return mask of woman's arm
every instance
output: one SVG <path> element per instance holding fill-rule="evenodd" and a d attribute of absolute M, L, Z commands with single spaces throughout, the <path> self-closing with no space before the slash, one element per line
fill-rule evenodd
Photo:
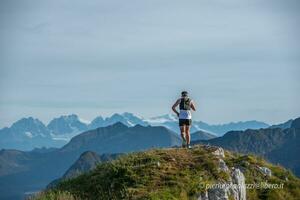
<path fill-rule="evenodd" d="M 194 101 L 191 101 L 191 107 L 193 111 L 196 111 L 196 107 L 195 106 Z"/>
<path fill-rule="evenodd" d="M 175 112 L 178 117 L 179 115 L 179 113 L 176 109 L 176 108 L 179 104 L 180 103 L 180 99 L 178 99 L 174 104 L 172 107 L 173 112 Z"/>

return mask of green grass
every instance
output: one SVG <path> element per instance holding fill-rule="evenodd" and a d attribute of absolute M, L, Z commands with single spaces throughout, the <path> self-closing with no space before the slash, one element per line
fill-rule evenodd
<path fill-rule="evenodd" d="M 76 200 L 79 198 L 75 198 L 74 195 L 73 196 L 70 192 L 64 191 L 49 191 L 40 193 L 35 197 L 29 198 L 29 200 L 39 199 L 40 200 Z"/>
<path fill-rule="evenodd" d="M 270 200 L 274 199 L 281 200 L 285 200 L 300 199 L 300 180 L 296 177 L 288 170 L 278 165 L 274 165 L 269 163 L 262 158 L 252 155 L 246 155 L 234 154 L 228 153 L 226 157 L 225 161 L 229 167 L 237 167 L 243 170 L 246 180 L 246 184 L 268 183 L 271 184 L 284 184 L 282 189 L 261 189 L 263 188 L 255 189 L 251 188 L 247 189 L 247 199 L 250 200 L 263 199 Z M 259 171 L 258 166 L 270 168 L 272 172 L 272 176 L 268 177 L 264 175 Z"/>
<path fill-rule="evenodd" d="M 74 199 L 108 199 L 112 200 L 116 199 L 150 199 L 154 200 L 173 199 L 183 200 L 188 199 L 193 199 L 199 193 L 205 190 L 201 185 L 209 183 L 223 182 L 229 180 L 230 174 L 218 171 L 218 159 L 210 153 L 213 150 L 197 146 L 191 150 L 183 149 L 168 149 L 150 150 L 145 152 L 133 153 L 121 157 L 116 160 L 98 165 L 96 169 L 90 172 L 84 174 L 74 179 L 66 180 L 58 184 L 56 188 L 45 192 L 36 198 L 37 200 L 60 199 L 51 196 L 68 195 Z M 272 183 L 280 183 L 284 182 L 286 187 L 280 190 L 247 189 L 247 199 L 292 199 L 300 196 L 300 181 L 288 171 L 281 167 L 272 165 L 262 159 L 252 155 L 244 156 L 226 151 L 226 158 L 224 159 L 229 168 L 234 167 L 238 167 L 244 172 L 246 179 L 246 183 L 255 183 L 265 181 Z M 270 178 L 265 177 L 258 169 L 257 166 L 264 166 L 269 167 L 272 171 L 274 175 Z"/>

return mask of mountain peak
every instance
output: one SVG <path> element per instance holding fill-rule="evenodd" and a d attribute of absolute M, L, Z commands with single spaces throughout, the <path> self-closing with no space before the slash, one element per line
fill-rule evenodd
<path fill-rule="evenodd" d="M 124 127 L 128 128 L 129 127 L 125 125 L 125 124 L 121 122 L 117 122 L 111 125 L 110 126 L 110 127 L 117 128 L 126 128 Z"/>
<path fill-rule="evenodd" d="M 297 118 L 294 120 L 293 121 L 291 125 L 291 129 L 292 128 L 300 129 L 300 117 L 298 118 Z"/>
<path fill-rule="evenodd" d="M 77 115 L 76 114 L 72 114 L 70 115 L 63 115 L 50 121 L 48 125 L 47 126 L 50 131 L 55 135 L 72 133 L 77 132 L 83 131 L 87 129 L 87 125 L 81 121 Z"/>
<path fill-rule="evenodd" d="M 32 124 L 40 125 L 44 125 L 39 119 L 31 117 L 26 117 L 28 118 L 23 118 L 19 120 L 14 123 L 13 123 L 12 127 L 21 126 L 19 125 L 29 124 L 34 125 Z"/>
<path fill-rule="evenodd" d="M 58 118 L 59 119 L 61 119 L 69 121 L 79 120 L 79 119 L 78 115 L 74 114 L 69 114 L 71 115 L 63 115 Z"/>
<path fill-rule="evenodd" d="M 27 117 L 29 118 L 23 118 L 14 123 L 11 127 L 11 130 L 12 134 L 16 135 L 23 136 L 31 138 L 37 136 L 48 137 L 50 133 L 49 132 L 46 126 L 39 120 L 32 117 Z"/>
<path fill-rule="evenodd" d="M 137 118 L 141 119 L 144 117 L 141 117 L 129 112 L 125 112 L 121 114 L 123 116 L 129 118 Z"/>

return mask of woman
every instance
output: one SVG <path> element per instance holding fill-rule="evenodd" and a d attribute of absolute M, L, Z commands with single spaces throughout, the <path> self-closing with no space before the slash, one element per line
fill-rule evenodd
<path fill-rule="evenodd" d="M 188 93 L 187 91 L 183 91 L 181 94 L 181 98 L 178 99 L 172 107 L 172 109 L 176 114 L 179 118 L 179 123 L 182 140 L 182 147 L 186 147 L 191 148 L 190 143 L 190 127 L 192 123 L 192 119 L 191 110 L 196 111 L 195 105 L 193 101 L 188 97 Z M 177 111 L 176 108 L 179 104 L 179 108 L 180 112 Z"/>

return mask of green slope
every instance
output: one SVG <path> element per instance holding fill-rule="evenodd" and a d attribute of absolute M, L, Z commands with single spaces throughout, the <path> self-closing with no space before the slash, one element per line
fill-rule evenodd
<path fill-rule="evenodd" d="M 233 167 L 241 170 L 245 176 L 246 184 L 267 182 L 270 184 L 284 184 L 283 189 L 266 189 L 254 188 L 246 190 L 247 199 L 251 200 L 262 199 L 282 199 L 286 200 L 300 198 L 300 180 L 290 172 L 279 166 L 275 166 L 258 157 L 247 155 L 247 156 L 225 151 L 225 158 L 212 154 L 218 148 L 197 145 L 192 150 L 178 148 L 162 149 L 155 149 L 144 152 L 132 153 L 121 157 L 113 161 L 98 165 L 97 168 L 76 178 L 63 181 L 55 188 L 44 192 L 34 198 L 38 200 L 59 199 L 154 199 L 196 199 L 200 193 L 204 193 L 208 184 L 228 182 L 231 178 L 231 173 Z M 258 167 L 268 167 L 272 172 L 272 176 L 267 176 L 260 171 Z M 219 165 L 220 159 L 223 159 L 228 167 L 228 172 L 220 170 Z M 230 195 L 229 199 L 234 199 Z"/>

